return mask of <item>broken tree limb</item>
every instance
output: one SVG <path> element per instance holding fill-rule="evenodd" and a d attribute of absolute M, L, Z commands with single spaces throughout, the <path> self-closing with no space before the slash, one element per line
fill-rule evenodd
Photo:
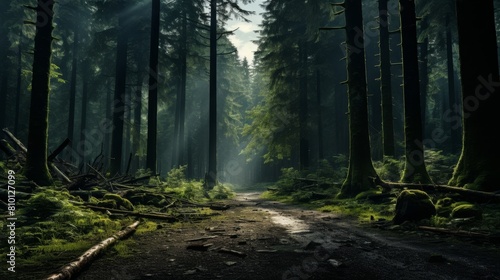
<path fill-rule="evenodd" d="M 105 176 L 104 176 L 97 170 L 91 165 L 89 164 L 86 165 L 91 169 L 109 186 L 112 191 L 113 189 L 113 187 L 110 181 L 107 180 Z"/>
<path fill-rule="evenodd" d="M 63 143 L 58 146 L 48 157 L 47 160 L 49 161 L 53 161 L 57 156 L 58 155 L 63 151 L 65 147 L 69 145 L 71 142 L 69 138 L 66 138 L 63 142 Z"/>
<path fill-rule="evenodd" d="M 0 142 L 0 150 L 3 151 L 8 158 L 15 157 L 16 153 L 15 149 L 4 139 L 1 139 Z"/>
<path fill-rule="evenodd" d="M 91 205 L 85 204 L 84 207 L 86 207 L 90 209 L 97 210 L 105 212 L 107 211 L 111 212 L 124 214 L 137 217 L 141 217 L 145 218 L 156 219 L 166 220 L 169 222 L 174 222 L 179 220 L 176 217 L 167 215 L 154 214 L 146 213 L 142 213 L 131 211 L 108 208 Z"/>
<path fill-rule="evenodd" d="M 418 229 L 428 231 L 444 234 L 449 234 L 457 236 L 468 237 L 476 237 L 487 238 L 491 237 L 491 235 L 487 233 L 476 232 L 464 230 L 456 229 L 451 229 L 434 227 L 424 226 L 419 226 Z"/>
<path fill-rule="evenodd" d="M 67 176 L 60 170 L 55 165 L 54 163 L 50 162 L 49 161 L 49 166 L 53 172 L 54 172 L 62 179 L 67 183 L 72 183 L 72 180 Z"/>
<path fill-rule="evenodd" d="M 444 185 L 419 184 L 401 183 L 383 182 L 382 180 L 375 178 L 375 183 L 386 189 L 416 189 L 426 191 L 430 191 L 453 192 L 462 195 L 465 199 L 469 198 L 479 202 L 493 202 L 500 203 L 500 194 L 488 192 L 467 189 L 463 188 Z"/>
<path fill-rule="evenodd" d="M 108 238 L 99 243 L 88 250 L 74 261 L 65 266 L 57 273 L 53 274 L 46 278 L 46 280 L 62 280 L 71 279 L 86 266 L 89 264 L 101 253 L 119 240 L 123 239 L 133 233 L 136 229 L 140 222 L 138 220 L 132 224 Z"/>
<path fill-rule="evenodd" d="M 19 140 L 6 128 L 4 129 L 3 130 L 4 134 L 15 144 L 17 145 L 22 152 L 27 153 L 27 149 L 20 140 Z"/>

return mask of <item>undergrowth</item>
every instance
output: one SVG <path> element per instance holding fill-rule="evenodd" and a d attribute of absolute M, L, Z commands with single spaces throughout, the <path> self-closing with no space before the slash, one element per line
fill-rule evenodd
<path fill-rule="evenodd" d="M 262 193 L 262 198 L 281 201 L 281 202 L 299 204 L 309 208 L 325 212 L 334 212 L 358 219 L 359 222 L 391 221 L 394 215 L 396 200 L 400 190 L 391 190 L 391 196 L 376 200 L 377 196 L 382 197 L 382 189 L 375 189 L 359 194 L 355 198 L 345 199 L 335 199 L 336 195 L 340 191 L 341 185 L 347 174 L 348 159 L 343 156 L 338 156 L 329 161 L 323 160 L 315 170 L 301 171 L 294 168 L 283 168 L 279 180 L 272 185 L 267 187 L 268 191 Z M 452 199 L 450 195 L 435 194 L 429 193 L 437 209 L 437 214 L 430 219 L 421 221 L 417 224 L 439 227 L 492 231 L 497 231 L 500 227 L 500 220 L 495 215 L 500 209 L 497 204 L 472 204 L 482 212 L 481 218 L 467 219 L 452 217 L 451 212 L 454 207 L 467 203 L 455 197 L 446 212 L 440 205 L 440 201 L 444 198 Z M 426 165 L 430 176 L 435 184 L 446 184 L 452 175 L 454 165 L 457 161 L 457 155 L 445 155 L 440 150 L 426 149 Z M 386 156 L 382 161 L 375 161 L 373 165 L 381 179 L 388 182 L 399 182 L 401 177 L 404 164 L 404 158 L 397 159 Z"/>

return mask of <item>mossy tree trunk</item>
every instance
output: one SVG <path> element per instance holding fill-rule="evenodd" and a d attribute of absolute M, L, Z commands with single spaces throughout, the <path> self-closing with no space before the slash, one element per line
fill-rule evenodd
<path fill-rule="evenodd" d="M 498 56 L 494 14 L 494 6 L 492 0 L 475 1 L 457 0 L 457 15 L 461 81 L 462 85 L 463 111 L 463 143 L 461 155 L 449 185 L 456 186 L 463 186 L 467 188 L 486 191 L 500 191 L 500 164 L 498 160 L 500 156 L 500 146 L 497 138 L 491 135 L 497 128 L 498 110 L 500 106 L 500 86 L 498 64 Z"/>
<path fill-rule="evenodd" d="M 371 153 L 368 124 L 368 113 L 367 90 L 365 66 L 364 39 L 362 11 L 362 4 L 361 0 L 345 1 L 346 36 L 347 54 L 348 90 L 349 135 L 350 147 L 348 175 L 343 184 L 338 197 L 352 197 L 363 191 L 368 190 L 374 187 L 373 181 L 369 178 L 377 176 L 371 160 Z"/>
<path fill-rule="evenodd" d="M 395 155 L 393 112 L 393 106 L 391 74 L 390 47 L 388 7 L 388 0 L 379 0 L 379 25 L 380 39 L 379 43 L 380 53 L 380 75 L 381 93 L 382 97 L 381 101 L 382 113 L 383 147 L 383 156 L 394 157 Z"/>
<path fill-rule="evenodd" d="M 405 165 L 402 178 L 402 182 L 413 183 L 430 183 L 431 181 L 426 169 L 424 158 L 424 153 L 421 112 L 418 55 L 417 34 L 416 25 L 415 4 L 414 0 L 400 0 L 401 38 L 402 46 L 403 68 L 404 113 L 405 119 L 404 129 L 405 135 Z"/>
<path fill-rule="evenodd" d="M 36 9 L 37 13 L 36 30 L 34 50 L 31 97 L 27 153 L 26 163 L 24 169 L 25 176 L 39 185 L 51 185 L 52 179 L 48 169 L 47 160 L 48 136 L 48 119 L 49 103 L 50 81 L 50 72 L 52 48 L 51 47 L 52 42 L 53 20 L 54 13 L 53 12 L 54 1 L 50 0 L 39 0 Z"/>

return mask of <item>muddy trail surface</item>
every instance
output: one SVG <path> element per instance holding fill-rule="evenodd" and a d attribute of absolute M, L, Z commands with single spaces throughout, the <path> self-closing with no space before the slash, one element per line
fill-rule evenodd
<path fill-rule="evenodd" d="M 362 279 L 500 279 L 500 253 L 497 245 L 430 233 L 416 232 L 399 232 L 377 229 L 334 213 L 322 213 L 259 198 L 259 193 L 241 193 L 228 202 L 232 207 L 212 219 L 199 222 L 188 222 L 173 226 L 167 225 L 149 233 L 132 236 L 133 242 L 131 256 L 119 256 L 111 250 L 87 267 L 76 279 L 80 280 L 185 279 Z"/>

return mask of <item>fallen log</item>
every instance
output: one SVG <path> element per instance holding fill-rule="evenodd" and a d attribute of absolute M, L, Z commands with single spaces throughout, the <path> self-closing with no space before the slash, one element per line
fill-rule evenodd
<path fill-rule="evenodd" d="M 19 140 L 6 128 L 4 128 L 3 131 L 10 140 L 19 147 L 19 148 L 22 152 L 27 153 L 27 149 L 20 140 Z"/>
<path fill-rule="evenodd" d="M 90 209 L 97 210 L 104 212 L 108 211 L 114 213 L 119 213 L 137 217 L 141 217 L 145 218 L 156 219 L 166 220 L 169 222 L 175 222 L 179 220 L 177 218 L 173 216 L 156 214 L 144 213 L 137 212 L 124 210 L 110 208 L 102 207 L 86 204 L 82 205 Z"/>
<path fill-rule="evenodd" d="M 378 178 L 374 178 L 374 182 L 379 185 L 385 189 L 415 189 L 422 190 L 427 192 L 431 191 L 450 192 L 458 193 L 464 197 L 464 199 L 471 199 L 477 202 L 493 202 L 500 203 L 500 194 L 489 192 L 480 191 L 467 189 L 463 188 L 444 185 L 423 184 L 401 183 L 384 182 Z"/>
<path fill-rule="evenodd" d="M 47 277 L 46 280 L 62 280 L 71 279 L 85 267 L 89 264 L 101 253 L 119 240 L 123 239 L 133 233 L 136 229 L 140 222 L 137 221 L 132 224 L 108 238 L 99 243 L 88 250 L 74 261 L 60 269 L 60 271 Z"/>
<path fill-rule="evenodd" d="M 453 229 L 442 228 L 425 226 L 419 226 L 418 229 L 438 233 L 445 234 L 449 234 L 457 236 L 466 237 L 473 237 L 488 238 L 492 237 L 491 234 L 478 232 L 468 231 L 467 230 Z"/>

